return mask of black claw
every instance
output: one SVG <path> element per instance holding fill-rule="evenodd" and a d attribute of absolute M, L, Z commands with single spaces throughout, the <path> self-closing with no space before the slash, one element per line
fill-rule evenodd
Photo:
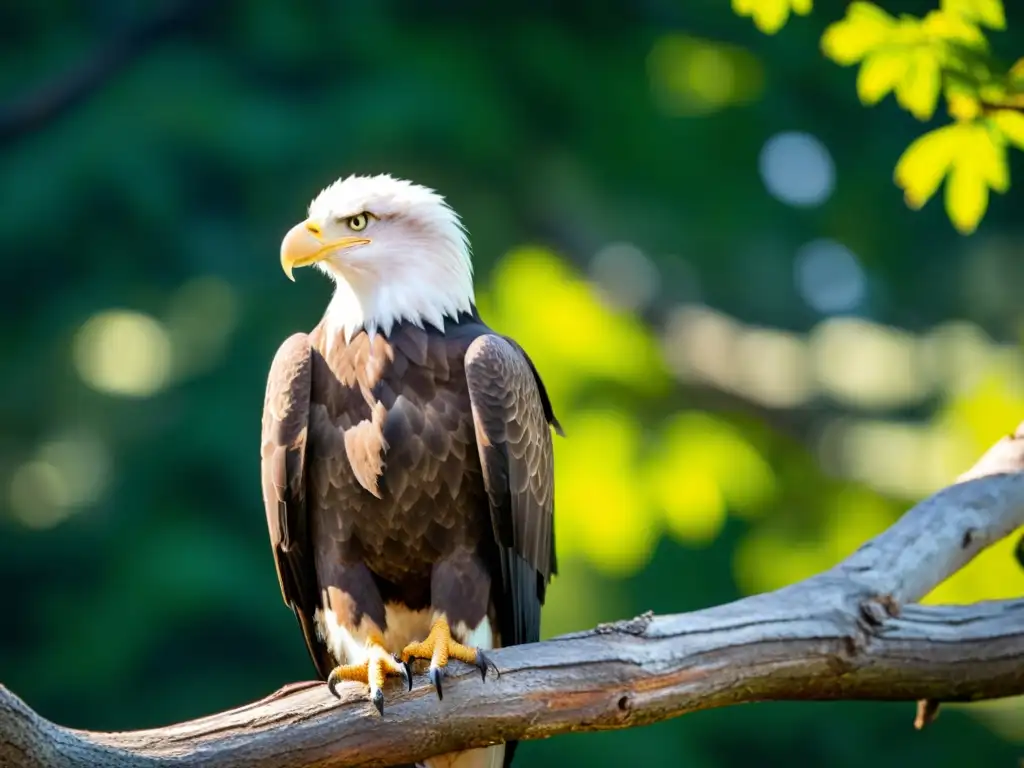
<path fill-rule="evenodd" d="M 332 671 L 327 680 L 327 686 L 331 694 L 337 698 L 341 698 L 340 697 L 337 691 L 337 687 L 339 680 Z"/>
<path fill-rule="evenodd" d="M 397 653 L 392 655 L 393 657 L 400 667 L 400 673 L 410 692 L 412 688 L 412 673 L 411 664 L 408 662 L 403 662 Z"/>
<path fill-rule="evenodd" d="M 486 681 L 487 668 L 493 669 L 496 677 L 500 677 L 500 671 L 496 665 L 481 651 L 477 648 L 477 666 L 481 672 L 482 680 Z"/>
<path fill-rule="evenodd" d="M 443 700 L 442 674 L 442 670 L 437 667 L 431 666 L 429 670 L 429 677 L 430 681 L 435 687 L 439 700 Z"/>
<path fill-rule="evenodd" d="M 372 700 L 379 714 L 383 716 L 384 708 L 384 697 L 382 689 L 378 689 L 373 693 Z"/>

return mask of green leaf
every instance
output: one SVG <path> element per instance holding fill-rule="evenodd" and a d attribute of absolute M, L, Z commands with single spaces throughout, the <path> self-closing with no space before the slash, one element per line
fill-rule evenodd
<path fill-rule="evenodd" d="M 1003 30 L 1006 26 L 1005 13 L 1002 0 L 942 0 L 940 7 L 943 12 L 960 16 L 965 19 L 972 20 L 994 29 Z"/>
<path fill-rule="evenodd" d="M 987 50 L 988 46 L 987 38 L 977 25 L 960 16 L 942 11 L 930 11 L 921 21 L 916 23 L 919 32 L 922 36 L 921 43 L 927 43 L 935 39 L 961 45 L 966 48 L 973 50 Z"/>
<path fill-rule="evenodd" d="M 1024 149 L 1024 114 L 1015 110 L 999 110 L 991 114 L 990 119 L 995 128 L 1010 142 L 1020 149 Z"/>
<path fill-rule="evenodd" d="M 988 185 L 996 192 L 1005 193 L 1009 187 L 1009 173 L 1003 136 L 1000 132 L 992 132 L 986 123 L 980 122 L 970 126 L 970 130 L 961 152 L 955 162 L 968 164 L 977 169 Z"/>
<path fill-rule="evenodd" d="M 784 26 L 791 12 L 801 15 L 807 15 L 812 10 L 813 0 L 732 0 L 733 11 L 740 16 L 750 16 L 759 30 L 767 34 L 775 34 Z"/>
<path fill-rule="evenodd" d="M 849 7 L 845 18 L 830 25 L 821 37 L 821 47 L 824 54 L 840 65 L 846 66 L 860 61 L 869 53 L 887 42 L 895 28 L 897 22 L 883 10 L 871 2 L 854 2 Z"/>
<path fill-rule="evenodd" d="M 1024 56 L 1016 61 L 1010 68 L 1008 73 L 1009 79 L 1011 83 L 1019 83 L 1024 81 Z"/>
<path fill-rule="evenodd" d="M 938 58 L 930 49 L 919 49 L 913 55 L 905 74 L 896 87 L 896 97 L 899 104 L 916 118 L 923 121 L 930 119 L 934 113 L 940 92 L 941 84 L 941 70 Z"/>
<path fill-rule="evenodd" d="M 899 52 L 885 51 L 878 51 L 873 53 L 863 61 L 859 70 L 857 80 L 857 91 L 859 99 L 866 105 L 872 105 L 877 103 L 898 85 L 905 78 L 911 63 L 910 58 Z"/>
<path fill-rule="evenodd" d="M 931 131 L 919 137 L 907 147 L 896 164 L 894 175 L 894 181 L 904 192 L 906 204 L 913 209 L 919 209 L 932 197 L 953 162 L 962 141 L 963 125 L 953 124 Z"/>
<path fill-rule="evenodd" d="M 975 230 L 987 208 L 989 197 L 989 189 L 1002 193 L 1009 188 L 1009 176 L 1004 145 L 1001 138 L 990 130 L 985 123 L 958 124 L 957 152 L 946 183 L 946 209 L 951 221 L 961 234 L 970 234 Z"/>
<path fill-rule="evenodd" d="M 945 192 L 946 209 L 952 223 L 960 233 L 965 235 L 973 233 L 984 214 L 988 204 L 988 186 L 979 170 L 968 163 L 958 162 L 953 167 L 946 183 Z"/>
<path fill-rule="evenodd" d="M 945 204 L 950 220 L 960 233 L 969 234 L 975 230 L 987 208 L 990 189 L 1002 193 L 1009 188 L 1009 175 L 1003 137 L 984 122 L 963 122 L 945 126 L 925 134 L 917 139 L 904 151 L 896 165 L 894 180 L 904 191 L 906 204 L 916 210 L 933 196 L 946 173 Z"/>

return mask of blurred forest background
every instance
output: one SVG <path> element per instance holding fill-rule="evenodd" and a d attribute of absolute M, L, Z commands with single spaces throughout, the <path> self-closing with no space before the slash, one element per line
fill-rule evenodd
<path fill-rule="evenodd" d="M 889 99 L 868 110 L 856 101 L 855 72 L 824 59 L 818 39 L 846 4 L 825 2 L 769 37 L 721 0 L 472 3 L 465 0 L 124 2 L 53 0 L 0 4 L 0 244 L 4 269 L 0 369 L 0 565 L 5 601 L 0 642 L 0 680 L 45 716 L 76 728 L 127 729 L 165 724 L 245 703 L 313 673 L 300 633 L 278 590 L 260 495 L 258 442 L 266 372 L 281 340 L 318 322 L 331 287 L 313 271 L 287 282 L 277 261 L 280 239 L 319 189 L 342 174 L 389 172 L 439 189 L 462 215 L 474 242 L 481 312 L 490 325 L 519 339 L 537 362 L 568 436 L 556 441 L 559 568 L 543 618 L 544 637 L 635 614 L 692 610 L 783 585 L 830 566 L 973 463 L 985 448 L 1024 418 L 1024 234 L 1020 188 L 995 196 L 976 234 L 957 235 L 938 200 L 911 212 L 891 176 L 897 157 L 924 128 Z M 764 704 L 696 714 L 632 731 L 565 736 L 521 746 L 519 763 L 534 766 L 630 764 L 719 768 L 750 765 L 1009 766 L 1024 750 L 1024 704 L 1011 700 L 947 709 L 934 727 L 915 732 L 912 704 Z M 937 590 L 929 602 L 964 602 L 1024 593 L 1024 577 L 1007 539 Z M 1008 31 L 990 35 L 1009 57 L 1024 55 L 1024 16 L 1012 2 Z M 891 0 L 886 9 L 925 14 L 936 2 Z M 82 95 L 50 115 L 64 88 Z"/>

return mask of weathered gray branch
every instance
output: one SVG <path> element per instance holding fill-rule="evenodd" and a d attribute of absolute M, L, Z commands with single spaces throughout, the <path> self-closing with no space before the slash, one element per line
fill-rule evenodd
<path fill-rule="evenodd" d="M 482 682 L 474 669 L 453 670 L 440 703 L 421 675 L 409 694 L 393 684 L 383 718 L 369 705 L 360 686 L 342 687 L 339 702 L 321 684 L 300 684 L 239 709 L 159 729 L 121 733 L 93 733 L 66 729 L 45 720 L 0 686 L 0 765 L 49 767 L 190 765 L 247 766 L 386 766 L 501 740 L 541 738 L 566 732 L 631 727 L 702 709 L 766 700 L 835 700 L 842 699 L 964 701 L 1024 694 L 1024 600 L 982 602 L 972 606 L 922 606 L 913 604 L 989 545 L 1024 525 L 1024 424 L 1016 434 L 1000 441 L 956 484 L 919 503 L 890 528 L 829 571 L 783 589 L 696 612 L 664 617 L 646 616 L 535 644 L 494 651 L 502 677 Z M 921 707 L 923 720 L 934 708 L 931 703 Z"/>

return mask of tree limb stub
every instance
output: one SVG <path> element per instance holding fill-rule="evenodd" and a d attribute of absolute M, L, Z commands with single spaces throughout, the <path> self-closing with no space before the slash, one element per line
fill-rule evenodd
<path fill-rule="evenodd" d="M 384 766 L 411 762 L 444 752 L 512 739 L 537 739 L 568 732 L 633 727 L 702 709 L 768 700 L 923 700 L 918 713 L 921 723 L 934 716 L 935 702 L 974 700 L 1024 694 L 1024 599 L 982 602 L 971 606 L 925 606 L 913 604 L 988 546 L 1024 525 L 1024 424 L 1016 433 L 1001 440 L 957 483 L 919 503 L 891 527 L 830 570 L 779 590 L 691 613 L 657 617 L 647 615 L 534 644 L 493 651 L 501 676 L 481 681 L 475 668 L 453 667 L 441 702 L 419 674 L 410 693 L 390 682 L 383 718 L 368 703 L 360 685 L 343 685 L 337 700 L 320 683 L 296 684 L 261 701 L 215 715 L 157 729 L 119 733 L 86 732 L 64 728 L 42 718 L 0 685 L 0 766 L 199 766 L 303 767 Z"/>

